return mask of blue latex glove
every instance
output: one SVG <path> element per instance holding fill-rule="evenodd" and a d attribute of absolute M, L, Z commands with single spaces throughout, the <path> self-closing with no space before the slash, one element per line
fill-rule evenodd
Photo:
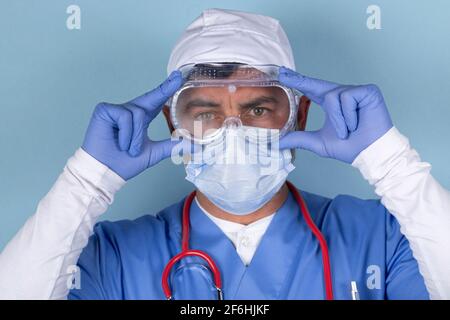
<path fill-rule="evenodd" d="M 83 142 L 82 148 L 93 157 L 107 166 L 119 175 L 126 181 L 171 155 L 172 147 L 178 142 L 169 139 L 161 141 L 153 141 L 148 138 L 147 131 L 150 122 L 157 116 L 166 100 L 171 97 L 182 84 L 182 79 L 180 71 L 174 71 L 159 87 L 122 105 L 103 103 L 97 105 L 93 114 Z"/>
<path fill-rule="evenodd" d="M 326 114 L 326 119 L 322 129 L 315 131 L 295 131 L 288 134 L 280 140 L 280 148 L 299 148 L 311 151 L 323 157 L 331 158 L 351 163 L 358 155 L 362 151 L 387 132 L 393 125 L 382 95 L 379 89 L 374 85 L 363 85 L 359 86 L 343 85 L 304 76 L 285 67 L 281 67 L 279 71 L 279 81 L 286 86 L 298 90 L 314 102 L 322 107 Z"/>

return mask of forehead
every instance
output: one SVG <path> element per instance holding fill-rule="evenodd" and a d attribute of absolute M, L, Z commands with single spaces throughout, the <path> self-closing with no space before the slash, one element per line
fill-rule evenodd
<path fill-rule="evenodd" d="M 250 86 L 239 86 L 235 87 L 231 84 L 218 87 L 201 87 L 191 88 L 183 91 L 180 98 L 184 99 L 203 98 L 213 100 L 231 99 L 248 100 L 254 99 L 262 96 L 266 96 L 282 99 L 285 97 L 287 99 L 285 92 L 281 88 L 273 86 L 268 87 Z"/>
<path fill-rule="evenodd" d="M 253 99 L 261 96 L 272 97 L 283 101 L 283 96 L 287 99 L 287 93 L 278 86 L 277 71 L 273 66 L 251 66 L 243 64 L 229 63 L 198 64 L 189 69 L 184 73 L 184 77 L 189 88 L 179 96 L 184 100 L 191 98 L 199 98 L 218 101 L 225 99 Z"/>
<path fill-rule="evenodd" d="M 213 65 L 206 64 L 202 65 L 197 65 L 190 69 L 185 76 L 186 81 L 254 81 L 273 80 L 273 74 L 269 75 L 270 72 L 264 72 L 254 67 L 236 64 L 227 64 Z"/>

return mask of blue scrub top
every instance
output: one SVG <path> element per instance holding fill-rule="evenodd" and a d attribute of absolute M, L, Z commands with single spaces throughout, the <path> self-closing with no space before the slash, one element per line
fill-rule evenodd
<path fill-rule="evenodd" d="M 341 195 L 331 199 L 301 191 L 313 219 L 327 241 L 330 256 L 334 299 L 353 299 L 351 282 L 355 281 L 360 299 L 429 299 L 428 294 L 407 240 L 402 234 L 397 221 L 378 200 L 362 200 L 351 196 Z M 233 244 L 227 237 L 201 210 L 194 200 L 190 211 L 191 229 L 190 248 L 203 250 L 213 258 L 221 272 L 225 299 L 325 299 L 325 292 L 321 251 L 317 240 L 305 223 L 298 205 L 290 193 L 288 198 L 275 215 L 261 241 L 250 264 L 245 266 L 238 255 Z M 71 289 L 68 299 L 165 299 L 161 285 L 161 275 L 169 259 L 181 251 L 181 219 L 183 200 L 159 212 L 156 216 L 146 215 L 133 221 L 101 222 L 97 224 L 87 246 L 83 251 L 78 262 L 80 270 L 80 289 Z M 191 256 L 174 266 L 170 277 L 174 299 L 217 299 L 212 278 L 203 261 Z"/>

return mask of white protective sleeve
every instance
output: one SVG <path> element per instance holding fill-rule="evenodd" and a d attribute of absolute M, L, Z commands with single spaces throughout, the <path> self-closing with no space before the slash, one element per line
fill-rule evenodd
<path fill-rule="evenodd" d="M 106 211 L 107 207 L 112 203 L 114 194 L 126 183 L 121 177 L 80 148 L 68 161 L 62 173 L 46 196 L 39 203 L 36 213 L 27 220 L 25 224 L 7 245 L 0 255 L 0 299 L 66 299 L 76 263 L 82 250 L 86 246 L 97 218 Z"/>
<path fill-rule="evenodd" d="M 408 139 L 404 136 L 394 127 L 358 155 L 352 165 L 360 170 L 363 176 L 370 184 L 375 186 L 375 193 L 379 195 L 384 206 L 393 214 L 400 224 L 401 232 L 405 235 L 409 242 L 414 256 L 417 261 L 431 299 L 450 299 L 450 192 L 442 187 L 430 174 L 431 167 L 430 163 L 422 162 L 417 152 L 410 147 Z"/>

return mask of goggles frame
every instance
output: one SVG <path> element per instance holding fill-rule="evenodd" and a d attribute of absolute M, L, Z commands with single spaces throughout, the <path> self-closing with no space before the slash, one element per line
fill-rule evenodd
<path fill-rule="evenodd" d="M 194 137 L 189 130 L 182 128 L 180 123 L 177 118 L 177 104 L 181 94 L 185 90 L 193 88 L 212 87 L 220 88 L 233 86 L 236 90 L 239 87 L 277 87 L 283 90 L 288 99 L 289 105 L 289 116 L 284 126 L 280 130 L 280 137 L 284 136 L 287 132 L 294 129 L 297 115 L 299 101 L 300 97 L 297 91 L 291 89 L 284 86 L 279 82 L 278 77 L 279 66 L 273 65 L 253 65 L 229 63 L 207 63 L 199 66 L 195 64 L 184 65 L 179 69 L 182 74 L 184 84 L 168 101 L 170 116 L 173 125 L 178 134 L 194 143 L 203 144 L 209 143 L 222 135 L 226 127 L 222 126 L 213 133 L 201 138 Z M 244 75 L 245 79 L 229 79 L 221 77 L 220 70 L 223 68 L 227 69 L 224 72 L 228 73 L 228 77 L 232 73 L 236 73 Z"/>

